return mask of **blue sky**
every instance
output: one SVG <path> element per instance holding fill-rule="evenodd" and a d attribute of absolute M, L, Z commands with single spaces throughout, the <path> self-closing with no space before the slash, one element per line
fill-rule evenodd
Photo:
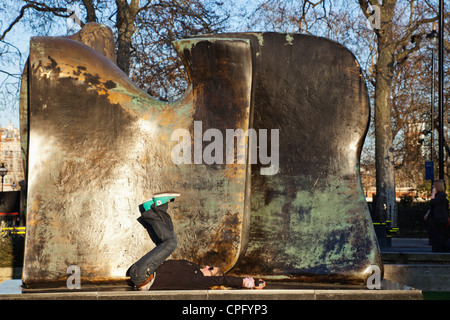
<path fill-rule="evenodd" d="M 26 30 L 20 23 L 15 25 L 13 29 L 8 33 L 4 40 L 18 49 L 22 54 L 19 60 L 9 61 L 9 57 L 16 56 L 17 49 L 11 48 L 12 54 L 2 54 L 0 61 L 0 70 L 4 70 L 14 75 L 20 76 L 28 55 L 29 45 L 29 41 L 33 34 L 30 30 Z M 12 96 L 6 101 L 4 96 L 0 96 L 3 100 L 0 104 L 0 126 L 7 126 L 11 121 L 18 129 L 19 125 L 19 101 Z M 2 34 L 7 27 L 18 14 L 23 3 L 22 1 L 12 0 L 3 0 L 0 6 L 0 31 Z M 12 91 L 17 90 L 17 79 L 9 77 L 4 73 L 0 73 L 0 86 L 3 92 L 6 86 Z"/>
<path fill-rule="evenodd" d="M 22 54 L 18 62 L 16 60 L 12 62 L 8 61 L 8 54 L 1 55 L 0 64 L 0 70 L 4 70 L 16 76 L 20 76 L 27 58 L 29 49 L 29 39 L 39 34 L 30 27 L 26 27 L 20 22 L 13 27 L 4 40 L 18 49 Z M 0 72 L 0 108 L 0 127 L 7 126 L 11 121 L 18 129 L 19 125 L 19 100 L 13 96 L 8 96 L 8 101 L 1 94 L 4 90 L 6 86 L 13 92 L 17 92 L 19 83 L 15 78 L 9 77 L 9 79 L 7 74 Z M 20 11 L 20 9 L 24 3 L 18 0 L 2 0 L 0 4 L 0 33 L 2 33 L 10 24 Z M 57 36 L 74 33 L 78 31 L 78 27 L 73 28 L 73 30 L 69 30 L 68 24 L 62 18 L 58 18 L 59 24 L 56 28 L 52 23 L 52 29 L 44 30 L 44 33 L 48 32 L 48 35 L 53 35 Z M 233 8 L 237 12 L 241 12 L 244 8 L 249 11 L 259 3 L 254 0 L 251 5 L 244 2 L 240 3 L 239 1 L 235 3 L 241 4 Z M 235 20 L 234 25 L 240 24 L 238 20 Z M 229 22 L 233 25 L 233 19 Z M 10 54 L 9 56 L 17 56 L 14 54 Z"/>
<path fill-rule="evenodd" d="M 17 28 L 12 30 L 5 40 L 11 43 L 21 51 L 23 55 L 20 59 L 19 65 L 16 63 L 10 63 L 4 59 L 0 60 L 0 69 L 5 70 L 10 73 L 15 75 L 20 74 L 26 60 L 26 55 L 28 55 L 29 40 L 31 36 L 29 33 L 20 28 Z M 0 110 L 0 126 L 7 126 L 11 121 L 17 128 L 19 125 L 19 118 L 18 101 L 7 101 L 6 106 L 0 105 L 0 108 L 5 108 L 5 110 Z M 4 86 L 9 86 L 11 90 L 16 90 L 15 83 L 10 83 L 18 81 L 12 78 L 8 79 L 6 74 L 0 72 L 0 85 L 3 89 Z M 0 19 L 0 20 L 4 21 L 6 20 Z"/>
<path fill-rule="evenodd" d="M 79 30 L 75 27 L 71 32 L 66 19 L 58 18 L 51 24 L 40 25 L 40 21 L 32 21 L 36 25 L 34 31 L 31 26 L 26 27 L 21 23 L 16 24 L 12 30 L 8 34 L 4 41 L 11 43 L 21 51 L 22 55 L 19 62 L 12 63 L 7 61 L 2 54 L 0 61 L 0 70 L 6 70 L 12 74 L 20 74 L 22 70 L 28 55 L 29 45 L 29 41 L 32 36 L 38 35 L 37 29 L 41 35 L 44 34 L 57 36 L 74 33 Z M 228 26 L 226 31 L 231 32 L 248 31 L 246 24 L 242 22 L 242 14 L 253 12 L 262 0 L 254 1 L 235 0 L 231 2 L 225 2 L 232 10 L 232 16 L 228 22 Z M 11 120 L 17 128 L 19 125 L 19 103 L 18 98 L 14 99 L 11 96 L 9 101 L 6 101 L 1 95 L 5 85 L 4 79 L 6 75 L 0 71 L 0 126 L 6 126 Z M 18 14 L 23 3 L 21 0 L 2 0 L 0 3 L 0 33 L 4 31 L 5 29 Z M 344 2 L 348 5 L 344 0 L 335 0 L 333 3 L 334 8 L 340 10 Z M 17 90 L 17 80 L 13 81 L 9 79 L 8 83 L 16 82 L 16 88 L 12 84 L 8 84 L 11 90 Z M 357 7 L 356 14 L 362 14 Z M 111 25 L 114 23 L 108 20 L 107 23 Z M 352 4 L 357 6 L 357 3 L 353 0 Z M 360 59 L 360 63 L 365 63 Z M 264 31 L 262 30 L 253 30 L 256 31 Z"/>

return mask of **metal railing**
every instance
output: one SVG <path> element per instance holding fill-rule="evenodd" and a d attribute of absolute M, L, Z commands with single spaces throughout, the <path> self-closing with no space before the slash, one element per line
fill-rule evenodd
<path fill-rule="evenodd" d="M 2 228 L 1 229 L 1 233 L 2 235 L 7 233 L 10 234 L 25 234 L 26 232 L 26 227 L 4 227 Z"/>

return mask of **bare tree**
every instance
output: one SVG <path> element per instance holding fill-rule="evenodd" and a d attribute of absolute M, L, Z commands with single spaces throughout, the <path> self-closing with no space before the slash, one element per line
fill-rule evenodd
<path fill-rule="evenodd" d="M 0 42 L 4 40 L 7 34 L 19 23 L 31 26 L 41 34 L 57 26 L 57 22 L 63 22 L 73 14 L 73 7 L 78 7 L 81 11 L 80 22 L 81 26 L 89 22 L 99 22 L 111 26 L 116 36 L 116 47 L 117 65 L 125 73 L 132 76 L 133 80 L 145 90 L 157 97 L 163 92 L 163 98 L 175 97 L 182 91 L 187 79 L 182 69 L 181 63 L 171 45 L 172 41 L 194 34 L 218 32 L 228 17 L 220 2 L 203 0 L 149 0 L 145 1 L 133 0 L 117 0 L 113 1 L 99 0 L 48 0 L 44 1 L 30 0 L 22 0 L 23 4 L 15 16 L 11 12 L 11 22 L 0 30 Z"/>
<path fill-rule="evenodd" d="M 395 160 L 394 156 L 392 122 L 392 96 L 393 78 L 397 68 L 413 54 L 420 49 L 425 36 L 430 29 L 422 26 L 428 26 L 438 18 L 431 7 L 422 4 L 414 0 L 405 1 L 389 0 L 380 1 L 376 0 L 358 0 L 361 9 L 368 19 L 372 18 L 374 11 L 378 12 L 375 18 L 379 20 L 379 26 L 375 29 L 377 40 L 377 57 L 375 75 L 375 130 L 376 144 L 375 148 L 377 183 L 377 213 L 381 220 L 390 218 L 395 224 L 396 210 L 395 178 L 394 169 Z"/>
<path fill-rule="evenodd" d="M 387 218 L 395 219 L 396 209 L 395 178 L 395 150 L 402 148 L 402 160 L 409 162 L 422 160 L 415 149 L 414 154 L 407 155 L 406 150 L 412 146 L 404 143 L 406 134 L 411 139 L 412 123 L 417 123 L 424 110 L 424 101 L 416 96 L 424 82 L 415 68 L 422 68 L 424 64 L 417 64 L 417 52 L 425 46 L 425 35 L 431 31 L 431 25 L 438 19 L 437 4 L 430 1 L 404 0 L 358 0 L 358 2 L 322 0 L 277 0 L 275 1 L 262 1 L 249 17 L 250 25 L 265 26 L 277 31 L 310 33 L 331 38 L 349 46 L 363 61 L 362 65 L 370 85 L 369 90 L 373 94 L 374 114 L 373 114 L 375 150 L 377 201 L 378 217 L 383 220 Z M 374 25 L 373 31 L 368 28 L 366 20 Z M 402 144 L 394 145 L 395 137 Z M 354 4 L 357 4 L 359 10 L 355 10 Z M 405 63 L 411 59 L 415 59 L 409 64 Z M 407 90 L 402 89 L 401 86 L 407 86 Z M 432 82 L 427 81 L 427 86 Z"/>
<path fill-rule="evenodd" d="M 188 78 L 183 65 L 172 45 L 172 41 L 185 38 L 193 35 L 218 32 L 223 30 L 223 22 L 229 17 L 225 14 L 219 15 L 215 13 L 216 5 L 211 8 L 197 1 L 186 1 L 182 2 L 170 1 L 170 2 L 148 7 L 146 10 L 142 10 L 137 17 L 136 23 L 140 26 L 135 35 L 134 47 L 131 56 L 133 66 L 131 77 L 138 85 L 153 96 L 158 96 L 163 100 L 171 100 L 180 96 L 186 88 Z"/>

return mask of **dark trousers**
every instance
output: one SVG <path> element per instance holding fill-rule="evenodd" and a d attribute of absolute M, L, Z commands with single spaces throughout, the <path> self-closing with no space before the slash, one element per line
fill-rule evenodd
<path fill-rule="evenodd" d="M 440 223 L 433 221 L 430 224 L 430 241 L 432 248 L 432 252 L 450 252 L 450 246 L 448 236 L 448 230 L 445 225 L 445 223 Z"/>
<path fill-rule="evenodd" d="M 173 225 L 170 217 L 167 212 L 168 203 L 155 207 L 153 204 L 151 209 L 142 213 L 141 222 L 147 229 L 152 239 L 155 243 L 156 247 L 146 254 L 131 266 L 130 271 L 130 278 L 135 285 L 138 285 L 142 283 L 170 256 L 177 246 L 177 239 L 173 229 Z"/>

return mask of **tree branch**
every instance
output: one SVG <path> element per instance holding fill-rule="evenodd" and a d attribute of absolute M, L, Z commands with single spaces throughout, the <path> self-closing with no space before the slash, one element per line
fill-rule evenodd
<path fill-rule="evenodd" d="M 21 20 L 24 15 L 26 10 L 30 8 L 31 8 L 37 11 L 46 12 L 52 12 L 54 15 L 62 17 L 68 17 L 70 16 L 67 12 L 67 8 L 59 8 L 61 7 L 56 8 L 48 7 L 47 5 L 39 3 L 32 1 L 34 2 L 29 2 L 21 8 L 19 15 L 16 18 L 8 27 L 3 33 L 0 37 L 0 42 L 4 39 L 6 35 L 13 27 L 16 24 Z M 63 12 L 67 14 L 61 14 L 61 12 Z"/>
<path fill-rule="evenodd" d="M 379 1 L 375 0 L 358 0 L 360 7 L 362 10 L 364 15 L 368 18 L 372 15 L 372 13 L 368 12 L 369 4 L 372 6 L 377 5 L 375 6 L 380 6 Z"/>
<path fill-rule="evenodd" d="M 5 74 L 14 78 L 20 79 L 22 75 L 20 74 L 16 74 L 10 73 L 6 71 L 0 69 L 0 72 Z"/>

